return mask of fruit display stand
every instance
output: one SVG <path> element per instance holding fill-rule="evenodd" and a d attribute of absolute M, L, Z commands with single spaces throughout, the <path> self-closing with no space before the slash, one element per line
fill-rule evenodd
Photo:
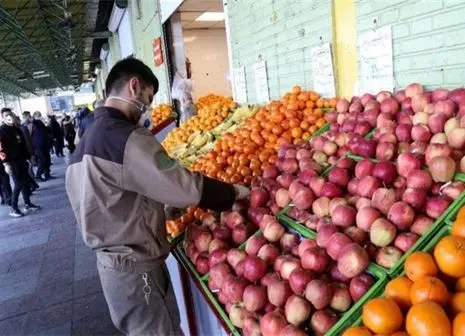
<path fill-rule="evenodd" d="M 225 331 L 229 334 L 238 336 L 242 334 L 240 328 L 235 327 L 224 308 L 207 285 L 209 274 L 204 275 L 200 275 L 185 253 L 182 244 L 178 244 L 174 250 L 173 253 L 178 261 L 188 273 L 221 324 Z M 387 278 L 385 272 L 376 264 L 371 263 L 365 271 L 375 279 L 374 283 L 364 296 L 351 306 L 349 310 L 340 314 L 337 323 L 324 335 L 331 336 L 336 336 L 341 334 L 343 330 L 352 325 L 353 321 L 359 317 L 364 303 L 371 298 L 384 289 L 387 282 Z M 294 229 L 292 223 L 288 227 L 286 224 L 287 231 L 299 235 L 301 239 L 308 238 L 315 239 L 315 234 L 300 227 Z M 244 251 L 246 243 L 245 242 L 238 247 Z M 262 235 L 261 231 L 259 230 L 252 235 Z M 311 335 L 311 331 L 306 331 Z"/>

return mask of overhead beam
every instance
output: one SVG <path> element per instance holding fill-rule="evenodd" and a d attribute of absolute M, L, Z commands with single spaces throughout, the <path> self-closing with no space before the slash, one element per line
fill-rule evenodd
<path fill-rule="evenodd" d="M 0 54 L 0 60 L 4 61 L 6 63 L 19 72 L 23 73 L 25 76 L 26 77 L 31 79 L 36 83 L 43 89 L 45 88 L 40 82 L 33 78 L 32 74 L 31 74 L 24 70 L 19 68 L 19 67 L 10 60 L 4 57 L 3 54 Z"/>
<path fill-rule="evenodd" d="M 13 81 L 8 80 L 4 78 L 0 78 L 0 82 L 2 82 L 14 87 L 16 87 L 18 88 L 20 92 L 28 92 L 32 94 L 36 95 L 36 93 L 28 88 L 24 86 Z"/>
<path fill-rule="evenodd" d="M 20 39 L 27 48 L 37 56 L 37 60 L 44 68 L 48 70 L 49 74 L 58 85 L 59 87 L 63 88 L 64 86 L 58 79 L 55 73 L 51 70 L 50 66 L 46 64 L 37 48 L 30 42 L 23 29 L 21 25 L 13 18 L 11 16 L 6 10 L 0 7 L 0 21 L 6 24 L 10 30 L 12 30 L 15 35 Z"/>

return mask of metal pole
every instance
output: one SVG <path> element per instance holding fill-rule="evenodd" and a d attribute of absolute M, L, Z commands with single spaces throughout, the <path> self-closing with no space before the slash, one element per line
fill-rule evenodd
<path fill-rule="evenodd" d="M 17 96 L 18 100 L 19 108 L 20 109 L 20 113 L 22 113 L 22 111 L 21 100 L 19 96 Z"/>
<path fill-rule="evenodd" d="M 4 96 L 3 91 L 0 91 L 0 93 L 2 101 L 3 107 L 6 107 Z"/>

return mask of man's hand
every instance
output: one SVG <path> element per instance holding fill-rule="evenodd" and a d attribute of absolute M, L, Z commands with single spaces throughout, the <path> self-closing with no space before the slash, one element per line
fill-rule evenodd
<path fill-rule="evenodd" d="M 13 166 L 12 168 L 11 164 L 7 163 L 4 163 L 5 172 L 9 175 L 12 175 L 13 173 Z"/>
<path fill-rule="evenodd" d="M 236 184 L 232 185 L 234 186 L 236 193 L 236 200 L 240 200 L 244 199 L 248 197 L 250 193 L 250 190 L 246 187 L 242 185 Z"/>
<path fill-rule="evenodd" d="M 30 159 L 31 164 L 34 166 L 36 165 L 37 161 L 36 156 L 34 155 L 32 155 Z"/>

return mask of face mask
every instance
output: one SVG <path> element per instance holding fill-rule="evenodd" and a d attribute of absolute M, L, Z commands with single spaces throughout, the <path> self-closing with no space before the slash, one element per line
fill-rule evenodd
<path fill-rule="evenodd" d="M 144 104 L 134 99 L 126 99 L 121 97 L 115 96 L 114 97 L 110 97 L 107 99 L 115 99 L 123 101 L 136 107 L 139 111 L 141 116 L 149 110 L 149 108 Z"/>
<path fill-rule="evenodd" d="M 10 126 L 14 124 L 14 121 L 13 117 L 9 116 L 8 115 L 5 119 L 5 123 Z"/>

